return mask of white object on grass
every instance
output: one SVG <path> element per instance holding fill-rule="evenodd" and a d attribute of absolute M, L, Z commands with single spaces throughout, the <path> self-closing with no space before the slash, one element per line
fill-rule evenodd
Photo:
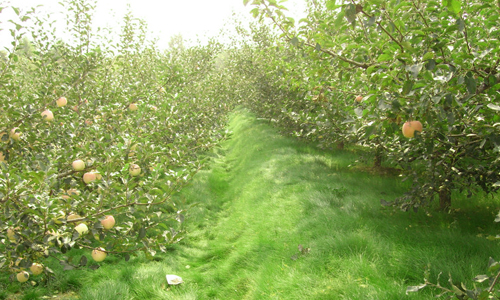
<path fill-rule="evenodd" d="M 184 283 L 183 282 L 182 278 L 176 275 L 166 275 L 167 283 L 170 285 L 178 285 L 182 283 Z"/>

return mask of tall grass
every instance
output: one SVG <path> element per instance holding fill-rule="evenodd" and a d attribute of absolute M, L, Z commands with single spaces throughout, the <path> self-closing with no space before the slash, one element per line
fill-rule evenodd
<path fill-rule="evenodd" d="M 97 271 L 68 271 L 61 277 L 67 286 L 76 278 L 80 299 L 429 299 L 440 292 L 429 289 L 407 296 L 405 292 L 407 286 L 421 284 L 425 272 L 429 272 L 431 281 L 436 281 L 441 271 L 441 284 L 445 287 L 450 273 L 455 283 L 466 282 L 470 287 L 472 278 L 485 272 L 489 256 L 500 258 L 498 243 L 487 240 L 486 236 L 500 231 L 493 221 L 499 207 L 498 198 L 481 195 L 471 199 L 456 195 L 452 213 L 441 213 L 433 209 L 408 212 L 381 206 L 380 199 L 390 200 L 401 195 L 408 188 L 398 178 L 357 171 L 349 167 L 360 155 L 358 151 L 322 152 L 313 147 L 279 135 L 273 128 L 244 111 L 238 111 L 232 116 L 230 124 L 231 138 L 213 152 L 211 166 L 197 174 L 193 183 L 176 197 L 179 202 L 200 203 L 186 215 L 187 238 L 151 263 L 140 255 L 127 262 L 117 259 L 106 260 Z M 165 274 L 177 274 L 185 280 L 180 286 L 167 286 Z"/>

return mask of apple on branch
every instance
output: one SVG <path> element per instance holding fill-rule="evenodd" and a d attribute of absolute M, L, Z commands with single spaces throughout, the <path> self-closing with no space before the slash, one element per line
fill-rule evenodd
<path fill-rule="evenodd" d="M 64 97 L 60 97 L 60 98 L 56 100 L 57 105 L 58 107 L 62 107 L 67 105 L 67 99 Z"/>
<path fill-rule="evenodd" d="M 85 162 L 82 160 L 78 159 L 72 162 L 72 166 L 75 171 L 81 171 L 85 169 Z"/>
<path fill-rule="evenodd" d="M 29 277 L 29 273 L 25 271 L 23 271 L 19 272 L 16 276 L 17 280 L 22 283 L 26 282 L 27 280 L 28 282 Z"/>
<path fill-rule="evenodd" d="M 104 228 L 104 229 L 108 230 L 114 227 L 115 224 L 115 220 L 113 216 L 111 215 L 109 215 L 104 218 L 106 219 L 101 220 L 101 223 Z"/>
<path fill-rule="evenodd" d="M 18 127 L 11 129 L 9 133 L 9 137 L 16 141 L 19 141 L 20 140 L 21 132 L 19 132 L 17 131 Z"/>
<path fill-rule="evenodd" d="M 132 111 L 136 111 L 138 109 L 138 105 L 136 103 L 132 103 L 129 105 L 129 109 Z"/>
<path fill-rule="evenodd" d="M 53 120 L 54 118 L 53 113 L 49 110 L 48 109 L 44 111 L 41 114 L 42 118 L 47 121 L 49 122 Z"/>
<path fill-rule="evenodd" d="M 413 138 L 415 135 L 415 131 L 422 132 L 423 128 L 422 123 L 418 121 L 408 121 L 403 124 L 402 131 L 403 135 L 407 138 Z"/>
<path fill-rule="evenodd" d="M 92 258 L 97 262 L 101 262 L 102 261 L 106 258 L 107 254 L 105 251 L 105 249 L 101 247 L 94 249 L 91 254 Z"/>
<path fill-rule="evenodd" d="M 96 180 L 97 178 L 96 173 L 92 172 L 88 172 L 83 175 L 83 181 L 87 184 L 88 184 Z"/>
<path fill-rule="evenodd" d="M 141 172 L 141 167 L 139 165 L 135 164 L 131 164 L 129 167 L 129 174 L 134 177 L 139 175 Z"/>
<path fill-rule="evenodd" d="M 42 273 L 44 269 L 43 265 L 39 263 L 33 263 L 30 268 L 30 270 L 32 273 L 32 274 L 36 276 L 42 274 Z"/>

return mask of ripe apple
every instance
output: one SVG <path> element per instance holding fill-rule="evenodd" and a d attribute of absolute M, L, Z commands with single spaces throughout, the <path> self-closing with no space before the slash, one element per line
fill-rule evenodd
<path fill-rule="evenodd" d="M 132 176 L 137 176 L 141 173 L 141 169 L 139 165 L 135 164 L 131 164 L 129 168 L 129 174 Z"/>
<path fill-rule="evenodd" d="M 42 273 L 44 269 L 42 264 L 38 263 L 33 263 L 31 267 L 30 266 L 30 270 L 34 276 L 38 275 L 42 274 Z"/>
<path fill-rule="evenodd" d="M 67 99 L 65 97 L 61 97 L 57 100 L 56 101 L 58 107 L 62 107 L 67 105 Z"/>
<path fill-rule="evenodd" d="M 101 262 L 102 261 L 106 258 L 107 254 L 105 251 L 105 249 L 101 247 L 94 249 L 91 254 L 92 258 L 97 262 Z"/>
<path fill-rule="evenodd" d="M 29 273 L 25 271 L 22 271 L 18 273 L 16 277 L 19 282 L 24 283 L 24 282 L 28 281 L 29 277 Z"/>
<path fill-rule="evenodd" d="M 108 230 L 112 228 L 115 224 L 115 220 L 113 216 L 111 215 L 107 215 L 105 219 L 101 220 L 101 223 L 104 228 L 104 229 Z"/>
<path fill-rule="evenodd" d="M 96 175 L 97 174 L 92 172 L 88 172 L 83 175 L 83 180 L 86 184 L 90 184 L 89 183 L 96 180 L 97 179 Z"/>
<path fill-rule="evenodd" d="M 405 137 L 410 138 L 414 137 L 415 130 L 416 131 L 422 132 L 423 128 L 421 122 L 417 121 L 409 121 L 404 123 L 402 128 L 402 132 Z"/>
<path fill-rule="evenodd" d="M 18 128 L 17 127 L 12 129 L 11 130 L 9 133 L 9 137 L 13 139 L 14 140 L 19 141 L 20 139 L 21 132 L 16 132 L 16 131 Z"/>
<path fill-rule="evenodd" d="M 80 171 L 85 169 L 85 162 L 79 159 L 78 159 L 74 161 L 73 161 L 72 165 L 74 170 L 76 171 Z"/>
<path fill-rule="evenodd" d="M 50 122 L 51 121 L 54 119 L 53 113 L 51 111 L 47 109 L 48 110 L 43 111 L 41 114 L 42 118 L 45 120 Z"/>
<path fill-rule="evenodd" d="M 88 228 L 86 224 L 82 223 L 81 223 L 75 227 L 75 229 L 80 235 L 84 235 L 88 233 Z"/>
<path fill-rule="evenodd" d="M 361 102 L 363 98 L 364 97 L 359 95 L 358 96 L 357 95 L 355 99 L 358 103 Z"/>
<path fill-rule="evenodd" d="M 12 228 L 8 228 L 7 231 L 7 235 L 8 239 L 12 242 L 16 242 L 15 230 Z"/>
<path fill-rule="evenodd" d="M 129 105 L 129 109 L 132 111 L 134 111 L 138 109 L 138 107 L 136 103 L 132 103 Z"/>

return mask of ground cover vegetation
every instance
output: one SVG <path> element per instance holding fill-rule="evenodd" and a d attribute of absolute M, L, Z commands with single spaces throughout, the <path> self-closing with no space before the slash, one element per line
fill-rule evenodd
<path fill-rule="evenodd" d="M 420 291 L 415 298 L 441 293 L 463 299 L 499 298 L 495 288 L 500 274 L 493 252 L 495 233 L 491 230 L 498 207 L 495 193 L 499 183 L 499 52 L 498 1 L 309 1 L 306 17 L 297 21 L 287 17 L 283 1 L 265 0 L 242 1 L 253 8 L 254 24 L 233 23 L 235 33 L 225 45 L 214 40 L 203 46 L 185 47 L 181 37 L 173 38 L 169 49 L 161 52 L 147 34 L 147 25 L 129 13 L 124 18 L 119 42 L 111 40 L 105 29 L 94 31 L 91 25 L 95 2 L 82 0 L 62 1 L 66 15 L 68 40 L 57 39 L 51 17 L 1 4 L 0 8 L 15 10 L 12 47 L 1 52 L 0 179 L 0 267 L 14 283 L 6 283 L 4 291 L 15 292 L 31 283 L 35 288 L 26 290 L 26 300 L 47 292 L 78 290 L 83 298 L 98 299 L 100 292 L 112 295 L 118 288 L 124 299 L 167 298 L 281 298 L 285 290 L 297 291 L 292 297 L 303 299 L 311 290 L 316 298 L 337 296 L 400 299 L 402 293 Z M 272 149 L 292 168 L 271 173 L 267 192 L 245 184 L 250 178 L 226 178 L 233 167 L 245 172 L 264 157 L 254 155 L 265 147 L 252 147 L 217 164 L 206 155 L 226 137 L 227 115 L 238 103 L 286 133 L 299 137 L 341 157 L 342 166 L 337 166 L 352 182 L 332 187 L 330 179 L 333 158 L 312 158 L 305 154 L 288 160 L 287 140 Z M 196 284 L 173 287 L 154 285 L 153 277 L 165 270 L 184 271 Z M 344 273 L 316 269 L 310 260 L 324 267 L 337 254 L 341 240 L 354 256 L 335 263 Z M 248 208 L 257 195 L 290 202 L 285 215 L 266 206 Z M 314 170 L 305 178 L 289 178 L 287 174 L 297 171 L 292 160 L 303 170 L 306 160 Z M 367 180 L 367 194 L 351 194 L 355 183 Z M 367 173 L 356 173 L 346 166 L 356 161 Z M 273 162 L 266 161 L 255 177 L 264 176 Z M 114 277 L 106 282 L 96 279 L 115 268 Z M 368 235 L 384 239 L 390 249 L 369 240 Z M 239 226 L 256 223 L 251 237 Z M 326 237 L 334 231 L 341 232 L 350 232 L 336 240 Z M 197 173 L 199 187 L 184 189 Z M 368 219 L 357 227 L 341 227 L 355 220 Z M 439 270 L 454 276 L 449 282 L 439 276 Z M 185 217 L 193 216 L 193 227 L 184 227 Z M 278 234 L 282 224 L 293 240 Z M 214 169 L 199 172 L 207 161 L 211 161 Z M 82 279 L 78 272 L 86 272 L 96 283 Z M 399 174 L 405 180 L 384 177 L 380 174 Z M 325 172 L 327 178 L 311 178 L 315 172 Z M 234 245 L 250 250 L 232 254 Z M 410 244 L 407 249 L 399 250 L 402 238 Z M 319 231 L 299 230 L 304 223 Z M 411 237 L 400 233 L 418 227 Z M 478 285 L 459 286 L 474 278 Z M 184 241 L 187 229 L 192 232 L 191 241 Z M 144 259 L 159 261 L 141 267 Z M 306 273 L 305 284 L 297 278 Z M 140 269 L 142 278 L 131 275 Z M 363 267 L 351 271 L 358 261 Z M 398 229 L 395 234 L 383 224 Z M 409 213 L 394 211 L 393 205 Z M 296 268 L 286 263 L 290 257 Z"/>

